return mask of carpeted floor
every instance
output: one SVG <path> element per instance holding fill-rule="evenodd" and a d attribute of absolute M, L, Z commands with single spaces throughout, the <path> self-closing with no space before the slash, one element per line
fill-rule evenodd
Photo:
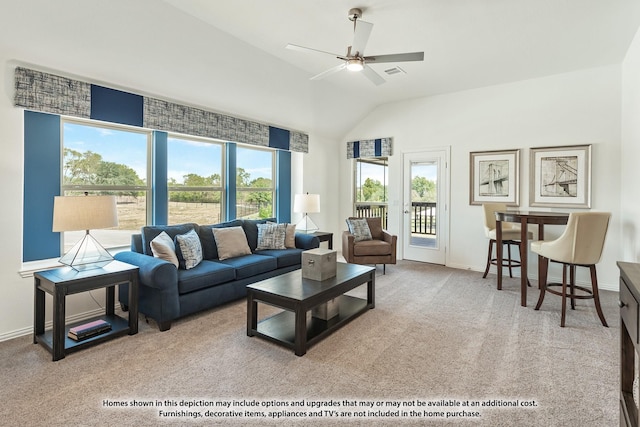
<path fill-rule="evenodd" d="M 384 275 L 380 266 L 376 280 L 376 307 L 311 348 L 304 357 L 296 357 L 292 351 L 255 337 L 246 337 L 246 301 L 242 300 L 174 323 L 170 331 L 160 333 L 154 323 L 146 324 L 141 315 L 139 334 L 113 340 L 52 362 L 51 355 L 28 336 L 0 343 L 2 386 L 0 390 L 0 425 L 49 426 L 84 425 L 88 426 L 225 425 L 368 425 L 618 426 L 619 340 L 620 332 L 616 292 L 602 292 L 603 311 L 610 327 L 602 327 L 591 301 L 581 301 L 575 311 L 568 311 L 567 328 L 560 328 L 560 298 L 549 294 L 540 311 L 533 311 L 538 292 L 531 287 L 527 308 L 520 307 L 519 279 L 506 279 L 502 291 L 495 290 L 495 275 L 483 280 L 480 273 L 420 263 L 401 261 Z M 276 313 L 276 308 L 259 305 L 260 316 Z M 353 292 L 364 296 L 367 290 L 359 288 Z"/>

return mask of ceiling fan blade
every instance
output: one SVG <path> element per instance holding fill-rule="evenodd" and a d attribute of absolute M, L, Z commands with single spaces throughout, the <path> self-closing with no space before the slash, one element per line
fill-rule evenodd
<path fill-rule="evenodd" d="M 317 52 L 330 55 L 340 59 L 346 59 L 341 55 L 316 49 L 301 46 L 293 44 L 287 44 L 286 47 L 287 49 L 300 51 L 305 52 L 310 52 L 308 51 Z"/>
<path fill-rule="evenodd" d="M 323 78 L 328 75 L 332 74 L 346 68 L 346 63 L 342 63 L 339 65 L 331 68 L 321 73 L 310 78 L 310 80 L 318 80 Z"/>
<path fill-rule="evenodd" d="M 373 24 L 365 21 L 357 20 L 355 24 L 354 38 L 353 41 L 351 51 L 352 54 L 362 56 L 372 30 Z"/>
<path fill-rule="evenodd" d="M 365 64 L 363 69 L 362 72 L 368 79 L 376 85 L 380 85 L 386 82 L 385 81 L 385 80 L 371 68 L 369 67 Z"/>
<path fill-rule="evenodd" d="M 368 56 L 364 58 L 365 61 L 371 63 L 380 63 L 399 62 L 420 61 L 424 61 L 424 52 L 413 52 L 409 53 L 393 54 L 382 55 Z"/>

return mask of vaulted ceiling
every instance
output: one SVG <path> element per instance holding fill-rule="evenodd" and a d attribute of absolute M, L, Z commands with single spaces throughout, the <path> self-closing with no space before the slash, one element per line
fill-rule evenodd
<path fill-rule="evenodd" d="M 109 0 L 35 0 L 3 1 L 0 19 L 0 56 L 13 63 L 82 78 L 114 87 L 162 97 L 303 131 L 341 138 L 352 125 L 380 104 L 516 81 L 621 62 L 640 22 L 640 2 L 633 0 L 365 0 L 349 3 L 342 0 L 305 1 L 301 0 Z M 337 59 L 325 54 L 284 49 L 288 42 L 342 55 L 353 39 L 353 25 L 346 15 L 353 6 L 363 9 L 362 20 L 375 24 L 365 50 L 366 55 L 424 51 L 424 62 L 374 64 L 370 66 L 387 81 L 378 87 L 359 74 L 344 70 L 313 82 L 309 78 L 340 63 Z M 387 76 L 384 70 L 399 66 L 405 72 Z"/>

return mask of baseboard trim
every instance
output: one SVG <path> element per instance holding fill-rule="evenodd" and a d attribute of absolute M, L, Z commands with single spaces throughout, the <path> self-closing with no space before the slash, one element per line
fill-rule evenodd
<path fill-rule="evenodd" d="M 88 319 L 93 317 L 102 315 L 105 311 L 104 308 L 100 308 L 94 310 L 69 316 L 65 319 L 65 323 L 68 324 Z M 20 337 L 33 334 L 33 326 L 23 328 L 13 331 L 2 334 L 0 334 L 0 342 L 1 342 Z M 47 321 L 49 322 L 45 322 L 45 330 L 50 330 L 52 327 L 52 321 Z M 115 310 L 118 312 L 118 309 Z"/>

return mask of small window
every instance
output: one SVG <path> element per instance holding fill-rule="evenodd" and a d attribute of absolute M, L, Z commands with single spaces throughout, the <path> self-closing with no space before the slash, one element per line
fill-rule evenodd
<path fill-rule="evenodd" d="M 137 130 L 124 126 L 109 125 L 64 119 L 62 141 L 63 148 L 62 169 L 62 195 L 69 196 L 86 194 L 93 195 L 116 195 L 119 225 L 115 229 L 91 230 L 92 235 L 106 248 L 122 247 L 130 244 L 131 233 L 137 233 L 148 221 L 149 203 L 149 178 L 148 155 L 151 137 L 150 132 Z M 63 232 L 62 238 L 65 253 L 84 236 L 84 231 Z"/>
<path fill-rule="evenodd" d="M 200 224 L 212 224 L 222 222 L 224 218 L 224 191 L 223 173 L 224 149 L 222 143 L 209 140 L 183 137 L 168 137 L 168 220 L 169 224 L 176 224 L 188 222 L 194 222 Z"/>
<path fill-rule="evenodd" d="M 257 149 L 238 146 L 236 153 L 236 218 L 268 218 L 274 216 L 274 169 L 275 154 L 274 150 Z"/>

